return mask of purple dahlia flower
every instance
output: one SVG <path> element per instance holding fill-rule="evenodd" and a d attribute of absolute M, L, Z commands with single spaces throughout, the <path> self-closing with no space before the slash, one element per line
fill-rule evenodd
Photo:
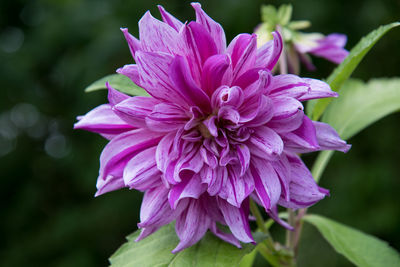
<path fill-rule="evenodd" d="M 181 241 L 172 252 L 177 252 L 196 243 L 209 230 L 221 239 L 240 247 L 240 242 L 254 242 L 249 225 L 249 197 L 254 198 L 271 216 L 286 227 L 291 227 L 277 217 L 277 205 L 296 209 L 310 206 L 326 196 L 328 191 L 317 186 L 307 168 L 296 153 L 303 153 L 325 149 L 347 151 L 349 147 L 328 124 L 311 121 L 304 113 L 301 101 L 312 99 L 337 96 L 325 82 L 291 75 L 272 75 L 271 71 L 277 62 L 282 50 L 282 41 L 279 33 L 273 33 L 274 39 L 257 49 L 256 34 L 240 34 L 227 46 L 223 29 L 202 10 L 200 4 L 192 3 L 196 13 L 196 21 L 182 23 L 159 6 L 163 22 L 153 18 L 148 11 L 139 22 L 140 41 L 128 33 L 128 29 L 122 29 L 136 64 L 127 65 L 117 70 L 147 91 L 152 97 L 130 97 L 109 87 L 108 104 L 101 105 L 80 118 L 74 128 L 97 132 L 110 140 L 101 154 L 96 196 L 114 190 L 126 187 L 144 192 L 138 227 L 142 229 L 138 241 L 154 232 L 162 226 L 176 220 L 176 232 Z M 222 225 L 229 226 L 230 232 L 221 230 Z"/>

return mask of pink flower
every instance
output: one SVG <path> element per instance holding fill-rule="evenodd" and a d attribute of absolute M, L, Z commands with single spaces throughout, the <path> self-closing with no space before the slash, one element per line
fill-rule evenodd
<path fill-rule="evenodd" d="M 335 33 L 324 36 L 321 34 L 310 34 L 298 33 L 293 43 L 296 50 L 300 55 L 300 58 L 305 62 L 307 69 L 314 70 L 315 68 L 309 59 L 304 55 L 307 53 L 320 57 L 324 58 L 334 63 L 339 64 L 346 58 L 349 52 L 344 48 L 347 41 L 346 35 L 342 34 Z"/>
<path fill-rule="evenodd" d="M 328 191 L 317 186 L 307 168 L 297 154 L 326 149 L 346 151 L 350 148 L 328 124 L 311 121 L 304 113 L 301 101 L 312 99 L 337 96 L 325 82 L 291 75 L 272 75 L 271 71 L 277 62 L 282 50 L 282 41 L 279 34 L 273 33 L 274 39 L 257 50 L 256 35 L 240 34 L 227 46 L 223 29 L 202 10 L 200 4 L 193 2 L 197 20 L 184 24 L 159 7 L 164 22 L 154 19 L 148 11 L 139 22 L 140 41 L 128 33 L 128 29 L 122 29 L 136 64 L 127 65 L 117 70 L 147 91 L 152 97 L 129 97 L 109 87 L 108 104 L 101 105 L 85 115 L 75 124 L 75 128 L 96 132 L 110 140 L 101 154 L 96 196 L 125 187 L 145 192 L 141 209 L 139 226 L 142 230 L 139 241 L 164 225 L 176 220 L 176 232 L 181 242 L 172 252 L 177 252 L 196 243 L 209 230 L 222 239 L 240 247 L 240 242 L 254 242 L 249 225 L 249 198 L 253 197 L 271 216 L 287 227 L 291 227 L 277 217 L 277 205 L 296 209 L 310 206 L 326 196 Z M 232 233 L 223 232 L 218 225 L 227 225 Z"/>

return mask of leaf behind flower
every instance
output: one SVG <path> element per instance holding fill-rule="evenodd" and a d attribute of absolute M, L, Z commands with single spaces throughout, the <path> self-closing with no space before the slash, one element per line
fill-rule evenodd
<path fill-rule="evenodd" d="M 174 223 L 163 227 L 155 233 L 139 242 L 134 241 L 139 235 L 139 231 L 137 231 L 127 237 L 128 241 L 119 248 L 110 258 L 111 267 L 126 267 L 130 266 L 134 267 L 138 266 L 143 267 L 189 267 L 193 266 L 200 267 L 229 267 L 238 266 L 243 257 L 252 251 L 256 247 L 251 244 L 244 244 L 242 249 L 237 248 L 219 239 L 209 232 L 196 244 L 176 254 L 170 253 L 179 242 L 174 229 Z"/>
<path fill-rule="evenodd" d="M 358 230 L 318 215 L 306 215 L 303 219 L 317 228 L 318 230 L 328 242 L 336 251 L 344 256 L 353 263 L 358 266 L 379 267 L 395 267 L 400 266 L 400 257 L 399 253 L 385 242 L 373 236 L 364 233 Z"/>
<path fill-rule="evenodd" d="M 123 93 L 133 96 L 149 96 L 149 94 L 142 88 L 133 83 L 129 78 L 123 75 L 119 74 L 112 74 L 104 77 L 96 81 L 87 87 L 85 90 L 86 93 L 95 91 L 100 90 L 107 89 L 106 85 L 106 82 L 110 82 L 108 83 L 115 89 Z"/>
<path fill-rule="evenodd" d="M 400 110 L 400 78 L 381 78 L 372 80 L 367 83 L 355 79 L 351 79 L 344 83 L 341 97 L 333 100 L 326 110 L 322 118 L 322 121 L 329 124 L 336 129 L 339 135 L 346 140 L 350 138 L 373 123 L 390 114 Z M 329 160 L 334 151 L 323 151 L 318 156 L 312 169 L 312 173 L 315 180 L 318 181 Z"/>

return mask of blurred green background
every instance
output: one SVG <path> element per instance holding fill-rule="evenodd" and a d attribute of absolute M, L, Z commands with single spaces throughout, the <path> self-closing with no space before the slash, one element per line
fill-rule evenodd
<path fill-rule="evenodd" d="M 136 229 L 141 199 L 140 193 L 123 189 L 94 199 L 95 186 L 99 164 L 98 159 L 106 141 L 95 134 L 72 130 L 75 117 L 106 101 L 106 92 L 84 93 L 83 89 L 93 81 L 115 71 L 118 67 L 131 62 L 130 52 L 119 29 L 126 26 L 137 36 L 137 22 L 148 8 L 157 18 L 156 4 L 163 4 L 165 8 L 182 20 L 194 19 L 194 13 L 188 1 L 176 0 L 172 1 L 72 0 L 0 1 L 0 75 L 1 87 L 0 110 L 0 237 L 0 266 L 104 266 L 108 264 L 107 259 L 124 241 L 125 236 Z M 400 114 L 394 114 L 373 125 L 349 141 L 354 146 L 347 155 L 336 153 L 320 183 L 331 190 L 331 197 L 322 201 L 310 210 L 357 228 L 386 240 L 400 251 L 400 163 Z M 323 33 L 340 32 L 348 35 L 348 48 L 352 47 L 361 37 L 380 25 L 399 20 L 400 4 L 399 0 L 294 1 L 294 19 L 309 19 L 313 24 L 310 30 Z M 220 1 L 202 1 L 203 7 L 209 15 L 222 24 L 230 41 L 239 32 L 251 32 L 259 22 L 259 8 L 261 4 L 280 4 L 288 1 L 253 1 L 224 0 Z M 385 77 L 400 76 L 400 29 L 395 29 L 381 40 L 365 59 L 353 76 L 367 80 L 372 77 Z M 313 228 L 306 226 L 300 249 L 300 266 L 351 266 L 343 257 L 336 254 Z M 314 58 L 319 71 L 312 73 L 303 73 L 303 76 L 325 78 L 333 68 L 333 64 Z M 304 157 L 307 163 L 311 163 L 314 155 Z"/>

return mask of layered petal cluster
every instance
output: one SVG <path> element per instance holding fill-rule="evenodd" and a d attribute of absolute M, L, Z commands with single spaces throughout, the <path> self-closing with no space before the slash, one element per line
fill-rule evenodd
<path fill-rule="evenodd" d="M 139 22 L 139 40 L 129 34 L 127 29 L 122 29 L 135 62 L 116 70 L 150 93 L 151 97 L 129 97 L 109 87 L 108 104 L 101 105 L 80 118 L 74 128 L 97 132 L 109 140 L 100 157 L 100 167 L 96 195 L 126 187 L 144 192 L 139 225 L 142 230 L 139 241 L 166 224 L 176 220 L 176 232 L 181 241 L 173 252 L 179 251 L 196 243 L 209 230 L 221 239 L 240 247 L 240 242 L 254 242 L 249 225 L 249 199 L 253 198 L 277 221 L 290 228 L 284 221 L 279 220 L 276 213 L 278 205 L 295 209 L 307 207 L 319 201 L 328 194 L 328 190 L 318 187 L 307 168 L 297 154 L 326 149 L 332 149 L 345 152 L 350 148 L 329 125 L 312 121 L 304 114 L 302 101 L 312 99 L 337 96 L 325 82 L 291 75 L 272 75 L 271 71 L 279 59 L 282 49 L 282 39 L 278 33 L 273 33 L 274 39 L 258 48 L 256 34 L 240 34 L 227 45 L 223 29 L 202 10 L 200 4 L 193 3 L 197 21 L 182 23 L 159 6 L 162 21 L 156 20 L 148 11 Z M 223 226 L 229 226 L 230 232 L 224 231 Z"/>

